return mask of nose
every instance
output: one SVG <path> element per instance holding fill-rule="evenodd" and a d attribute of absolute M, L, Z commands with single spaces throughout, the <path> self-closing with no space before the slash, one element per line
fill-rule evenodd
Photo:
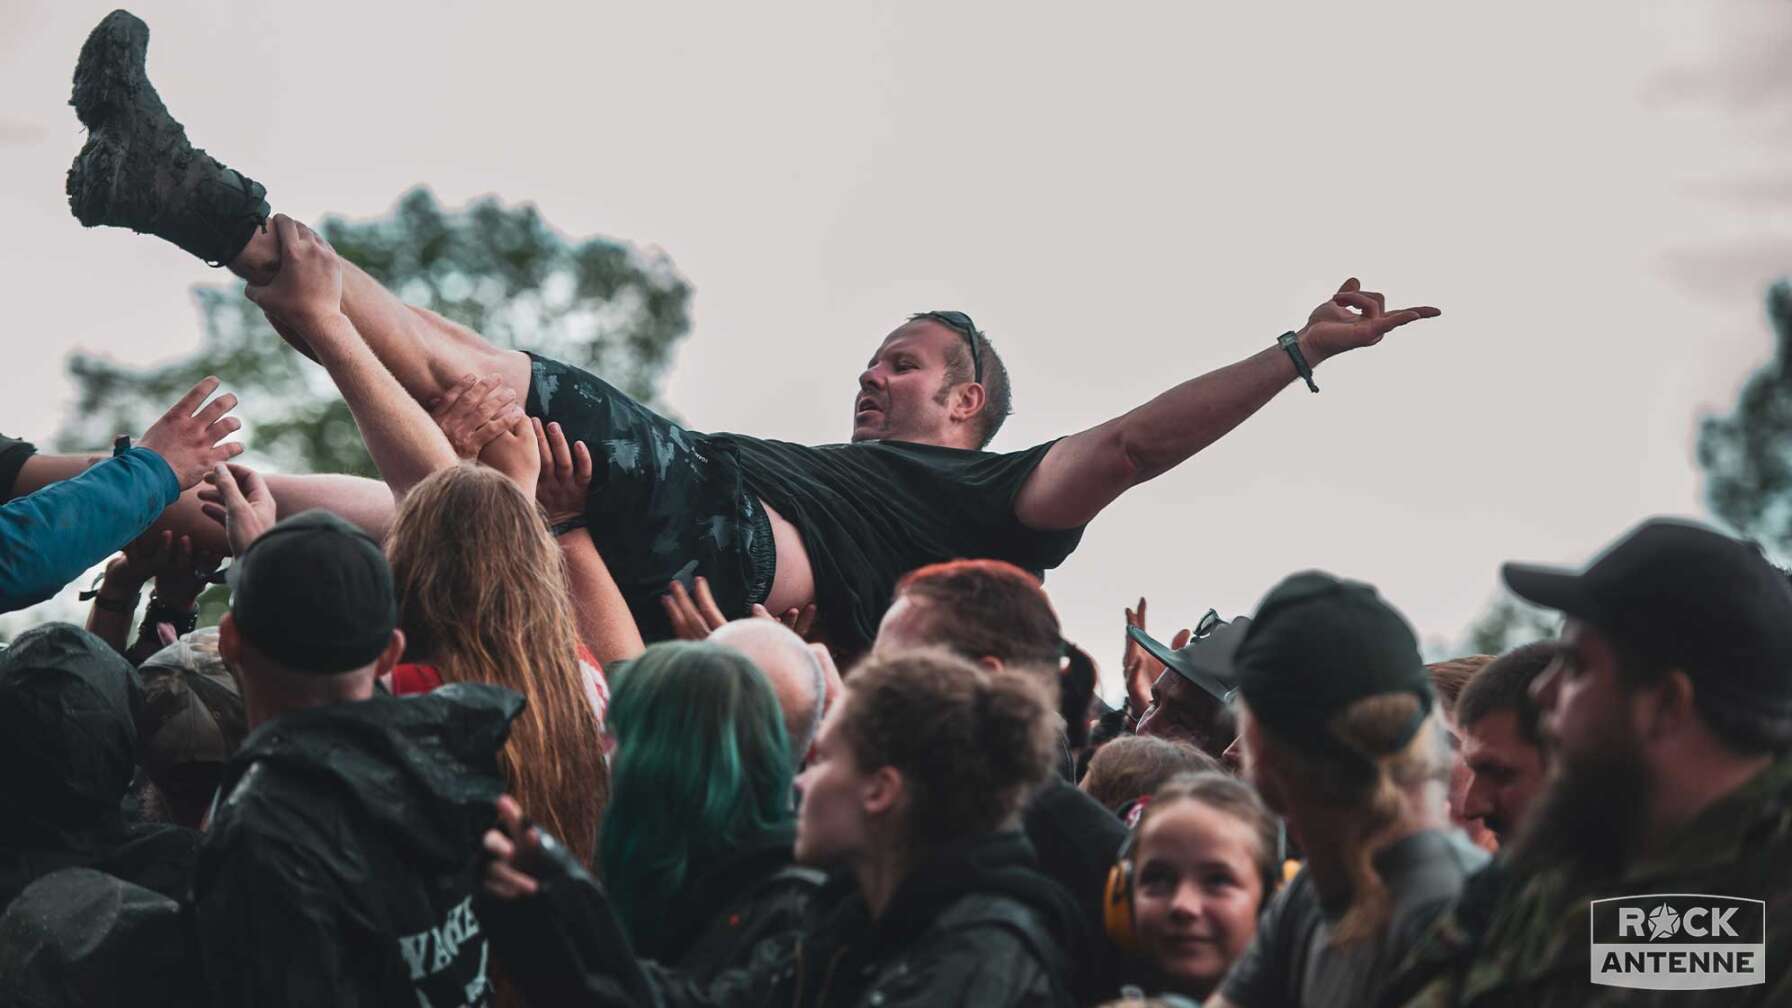
<path fill-rule="evenodd" d="M 1463 797 L 1462 812 L 1465 819 L 1483 819 L 1495 810 L 1489 794 L 1491 789 L 1480 775 L 1471 775 L 1469 784 Z"/>
<path fill-rule="evenodd" d="M 1198 887 L 1191 881 L 1185 881 L 1178 885 L 1170 910 L 1173 917 L 1187 920 L 1199 918 L 1202 910 L 1202 902 Z"/>
<path fill-rule="evenodd" d="M 862 390 L 873 390 L 882 386 L 883 376 L 880 370 L 876 368 L 868 368 L 859 375 L 859 383 Z"/>

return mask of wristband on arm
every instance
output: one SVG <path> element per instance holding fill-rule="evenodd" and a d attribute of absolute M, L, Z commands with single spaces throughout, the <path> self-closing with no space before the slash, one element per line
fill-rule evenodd
<path fill-rule="evenodd" d="M 1320 391 L 1314 380 L 1312 368 L 1299 348 L 1297 332 L 1289 331 L 1278 337 L 1278 344 L 1290 357 L 1299 376 L 1305 381 L 1311 392 L 1316 393 Z"/>

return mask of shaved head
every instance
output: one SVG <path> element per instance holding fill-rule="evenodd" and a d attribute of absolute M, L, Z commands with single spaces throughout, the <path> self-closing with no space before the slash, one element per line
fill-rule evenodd
<path fill-rule="evenodd" d="M 728 623 L 715 630 L 708 639 L 712 643 L 733 649 L 747 656 L 769 680 L 782 710 L 793 755 L 800 765 L 814 739 L 828 691 L 826 672 L 814 651 L 793 631 L 776 621 L 760 618 L 745 618 Z"/>

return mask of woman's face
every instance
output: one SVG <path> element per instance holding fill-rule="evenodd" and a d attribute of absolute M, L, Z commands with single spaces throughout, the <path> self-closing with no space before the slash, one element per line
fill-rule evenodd
<path fill-rule="evenodd" d="M 865 848 L 867 836 L 864 796 L 870 781 L 859 767 L 838 726 L 846 703 L 836 703 L 829 709 L 817 736 L 809 765 L 796 778 L 800 799 L 795 848 L 796 861 L 807 865 L 826 866 L 837 864 Z"/>
<path fill-rule="evenodd" d="M 1150 813 L 1141 831 L 1135 851 L 1134 914 L 1135 930 L 1145 954 L 1177 992 L 1204 999 L 1251 943 L 1263 894 L 1262 880 L 1256 867 L 1257 838 L 1248 823 L 1198 801 L 1184 799 Z"/>

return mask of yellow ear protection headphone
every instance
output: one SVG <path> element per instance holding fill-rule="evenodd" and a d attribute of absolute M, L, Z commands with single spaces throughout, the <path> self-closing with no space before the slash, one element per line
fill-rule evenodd
<path fill-rule="evenodd" d="M 1134 859 L 1142 818 L 1152 797 L 1144 796 L 1122 807 L 1118 815 L 1128 826 L 1128 833 L 1108 874 L 1102 901 L 1103 929 L 1112 943 L 1123 952 L 1134 955 L 1142 954 L 1136 930 L 1134 911 L 1135 872 Z M 1285 823 L 1277 819 L 1277 849 L 1274 864 L 1279 872 L 1287 857 Z M 1270 899 L 1282 880 L 1278 874 L 1264 877 L 1259 916 L 1267 909 Z"/>
<path fill-rule="evenodd" d="M 1133 915 L 1134 867 L 1133 857 L 1138 837 L 1137 824 L 1150 800 L 1148 795 L 1129 803 L 1120 810 L 1120 817 L 1128 826 L 1128 833 L 1108 874 L 1102 903 L 1103 930 L 1116 947 L 1129 954 L 1140 953 Z"/>

